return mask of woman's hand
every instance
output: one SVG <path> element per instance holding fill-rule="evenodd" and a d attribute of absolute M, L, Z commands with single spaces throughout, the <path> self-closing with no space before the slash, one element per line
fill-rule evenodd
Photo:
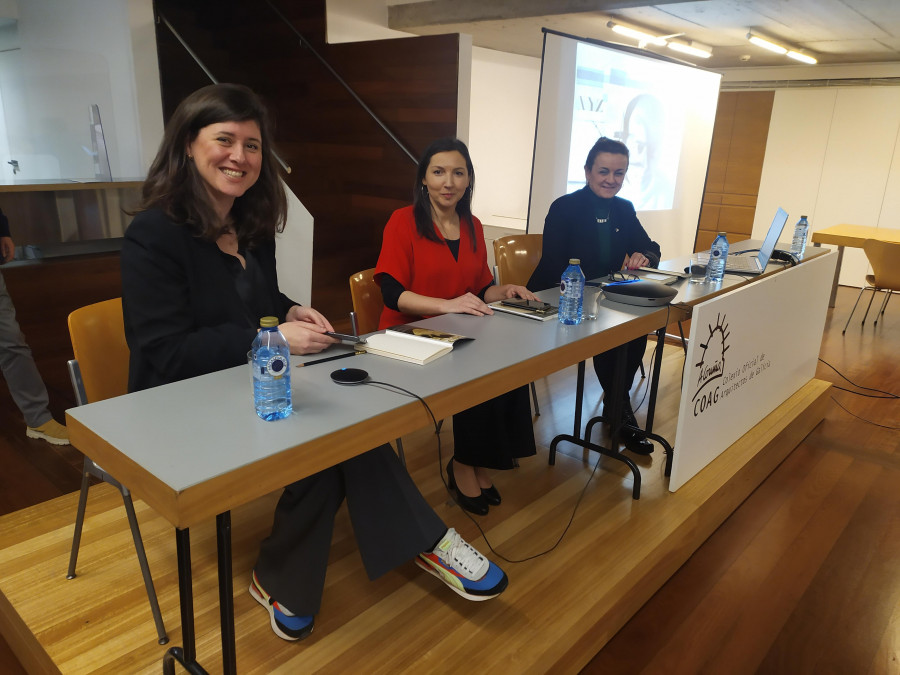
<path fill-rule="evenodd" d="M 493 314 L 493 310 L 477 296 L 471 293 L 466 294 L 450 299 L 441 301 L 442 309 L 440 313 L 461 313 L 479 316 L 489 315 Z"/>
<path fill-rule="evenodd" d="M 287 321 L 281 324 L 279 328 L 289 343 L 291 354 L 311 354 L 320 352 L 329 346 L 340 341 L 324 334 L 327 331 L 334 332 L 333 327 L 321 313 L 309 307 L 293 305 L 287 313 Z"/>
<path fill-rule="evenodd" d="M 650 260 L 642 253 L 636 252 L 630 256 L 626 255 L 621 268 L 631 270 L 650 265 Z"/>
<path fill-rule="evenodd" d="M 499 286 L 490 286 L 485 293 L 485 301 L 492 302 L 505 299 L 516 298 L 516 297 L 528 300 L 538 300 L 537 296 L 525 287 L 520 285 L 510 284 L 506 284 Z"/>

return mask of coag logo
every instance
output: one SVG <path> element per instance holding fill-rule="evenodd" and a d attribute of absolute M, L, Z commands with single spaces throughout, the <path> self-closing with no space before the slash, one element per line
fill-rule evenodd
<path fill-rule="evenodd" d="M 729 348 L 727 341 L 729 334 L 725 315 L 717 315 L 716 326 L 708 325 L 709 334 L 705 342 L 700 345 L 703 350 L 700 361 L 694 364 L 693 379 L 696 387 L 692 398 L 693 406 L 693 413 L 695 417 L 717 403 L 719 399 L 721 382 L 726 370 L 726 353 Z"/>

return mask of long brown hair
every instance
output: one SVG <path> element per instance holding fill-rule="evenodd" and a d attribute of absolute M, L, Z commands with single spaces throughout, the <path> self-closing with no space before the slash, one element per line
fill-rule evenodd
<path fill-rule="evenodd" d="M 273 151 L 272 126 L 267 109 L 257 95 L 247 87 L 235 84 L 217 84 L 204 87 L 192 93 L 180 103 L 166 126 L 162 142 L 143 186 L 142 200 L 135 213 L 152 208 L 161 208 L 169 218 L 190 228 L 199 236 L 208 240 L 215 240 L 225 227 L 216 214 L 204 181 L 187 155 L 187 149 L 204 127 L 223 122 L 255 121 L 260 128 L 263 153 L 259 179 L 242 196 L 235 199 L 231 213 L 240 244 L 247 246 L 274 238 L 275 234 L 283 230 L 287 211 L 287 202 Z"/>

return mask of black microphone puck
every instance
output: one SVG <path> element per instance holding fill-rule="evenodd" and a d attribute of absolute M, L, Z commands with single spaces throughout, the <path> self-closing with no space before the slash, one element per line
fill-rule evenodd
<path fill-rule="evenodd" d="M 366 370 L 354 368 L 342 368 L 331 372 L 330 377 L 335 383 L 342 384 L 356 384 L 363 383 L 369 376 Z"/>

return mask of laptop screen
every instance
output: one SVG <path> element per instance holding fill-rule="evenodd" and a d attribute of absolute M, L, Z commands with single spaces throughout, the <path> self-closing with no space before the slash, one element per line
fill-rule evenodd
<path fill-rule="evenodd" d="M 780 208 L 778 208 L 769 229 L 763 244 L 761 246 L 758 259 L 762 269 L 765 269 L 769 261 L 784 227 L 788 216 L 787 212 Z"/>

